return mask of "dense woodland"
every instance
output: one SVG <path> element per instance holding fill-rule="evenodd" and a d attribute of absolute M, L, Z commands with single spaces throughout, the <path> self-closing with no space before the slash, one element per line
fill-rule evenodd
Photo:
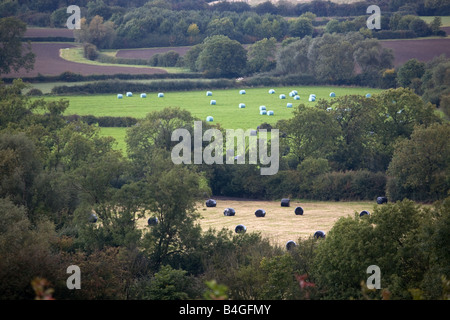
<path fill-rule="evenodd" d="M 115 27 L 117 40 L 122 36 L 131 39 L 132 26 L 144 19 L 155 19 L 155 26 L 163 27 L 165 15 L 171 22 L 164 40 L 183 18 L 183 33 L 195 22 L 201 31 L 192 50 L 183 61 L 194 71 L 211 78 L 248 76 L 255 86 L 286 77 L 337 84 L 369 77 L 372 85 L 387 89 L 374 97 L 345 96 L 319 101 L 313 107 L 297 106 L 291 119 L 281 120 L 274 126 L 262 123 L 260 128 L 280 130 L 280 172 L 273 176 L 261 176 L 257 165 L 174 165 L 169 156 L 175 143 L 169 138 L 174 129 L 184 128 L 193 133 L 194 116 L 180 108 L 169 108 L 149 114 L 143 119 L 131 119 L 126 139 L 127 156 L 115 150 L 113 139 L 100 136 L 98 126 L 84 118 L 64 116 L 68 100 L 52 102 L 24 95 L 25 84 L 20 80 L 0 85 L 0 299 L 34 299 L 39 285 L 51 290 L 39 296 L 59 299 L 275 299 L 448 299 L 450 292 L 450 197 L 449 63 L 447 57 L 439 57 L 428 63 L 412 60 L 397 69 L 392 68 L 392 55 L 380 47 L 378 41 L 358 31 L 317 34 L 295 34 L 294 23 L 312 25 L 311 14 L 320 15 L 322 6 L 332 4 L 318 1 L 294 6 L 296 15 L 306 14 L 290 24 L 284 20 L 282 7 L 265 4 L 251 9 L 242 4 L 222 4 L 213 10 L 197 1 L 96 1 L 87 3 L 88 20 Z M 297 246 L 290 250 L 272 245 L 258 233 L 239 234 L 224 230 L 201 231 L 197 204 L 214 195 L 270 199 L 286 197 L 326 201 L 371 200 L 386 194 L 390 203 L 377 206 L 369 216 L 341 218 L 324 239 L 298 239 Z M 18 42 L 11 38 L 0 72 L 5 73 L 19 66 L 32 67 L 32 56 L 19 44 L 26 27 L 8 18 L 0 20 L 0 29 L 15 24 Z M 15 1 L 1 3 L 25 20 L 40 12 L 54 21 L 62 1 Z M 212 29 L 214 18 L 221 28 L 232 21 L 234 26 L 255 19 L 290 32 L 290 40 L 286 35 L 241 33 L 233 27 L 228 34 Z M 427 2 L 392 1 L 382 4 L 396 11 L 427 13 L 445 9 L 445 2 Z M 362 282 L 367 278 L 366 269 L 374 260 L 381 269 L 383 290 L 368 290 Z M 82 290 L 67 290 L 68 265 L 78 265 L 82 271 Z M 222 65 L 207 52 L 218 48 L 231 49 L 237 64 Z M 158 224 L 138 228 L 138 219 L 157 217 Z M 255 36 L 249 50 L 245 51 L 239 41 L 250 35 Z M 162 30 L 136 28 L 147 35 Z M 362 69 L 359 76 L 353 72 L 355 65 Z M 212 127 L 203 121 L 203 131 Z M 183 42 L 193 35 L 185 34 Z"/>

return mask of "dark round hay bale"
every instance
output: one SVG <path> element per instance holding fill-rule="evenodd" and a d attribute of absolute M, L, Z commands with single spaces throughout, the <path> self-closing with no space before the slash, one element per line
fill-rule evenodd
<path fill-rule="evenodd" d="M 148 225 L 151 226 L 157 225 L 158 221 L 159 220 L 155 217 L 150 217 L 148 220 Z"/>
<path fill-rule="evenodd" d="M 255 216 L 258 217 L 265 217 L 266 211 L 262 209 L 259 209 L 255 211 Z"/>
<path fill-rule="evenodd" d="M 304 211 L 302 207 L 296 207 L 294 212 L 295 212 L 296 215 L 303 215 L 303 213 Z"/>
<path fill-rule="evenodd" d="M 247 227 L 241 224 L 237 225 L 235 228 L 235 232 L 238 233 L 245 233 L 247 228 L 245 228 Z"/>
<path fill-rule="evenodd" d="M 211 199 L 208 199 L 206 202 L 206 206 L 209 207 L 216 207 L 216 203 L 217 204 L 215 200 Z"/>
<path fill-rule="evenodd" d="M 293 240 L 289 240 L 286 244 L 286 249 L 289 250 L 293 248 L 297 245 Z"/>
<path fill-rule="evenodd" d="M 370 213 L 366 210 L 364 210 L 360 212 L 359 216 L 361 217 L 365 215 L 370 215 Z"/>
<path fill-rule="evenodd" d="M 388 202 L 388 201 L 387 197 L 377 197 L 377 204 L 383 204 Z"/>
<path fill-rule="evenodd" d="M 97 215 L 93 213 L 92 212 L 89 218 L 89 222 L 94 223 L 96 223 L 98 219 Z"/>
<path fill-rule="evenodd" d="M 284 207 L 289 207 L 290 205 L 290 199 L 284 198 L 285 199 L 281 199 L 281 206 Z"/>
<path fill-rule="evenodd" d="M 314 233 L 314 238 L 317 239 L 321 238 L 325 238 L 325 233 L 323 231 L 319 230 Z"/>
<path fill-rule="evenodd" d="M 235 211 L 233 208 L 226 208 L 224 211 L 224 215 L 227 216 L 234 216 L 236 212 Z"/>

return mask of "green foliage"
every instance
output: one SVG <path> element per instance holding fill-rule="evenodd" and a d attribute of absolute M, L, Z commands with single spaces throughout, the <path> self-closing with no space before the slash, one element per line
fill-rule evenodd
<path fill-rule="evenodd" d="M 26 24 L 15 17 L 6 17 L 0 19 L 0 45 L 2 49 L 0 52 L 0 74 L 6 74 L 11 72 L 20 70 L 22 68 L 29 70 L 33 69 L 35 59 L 35 55 L 31 50 L 31 45 L 29 42 L 24 47 L 21 41 L 26 31 Z"/>

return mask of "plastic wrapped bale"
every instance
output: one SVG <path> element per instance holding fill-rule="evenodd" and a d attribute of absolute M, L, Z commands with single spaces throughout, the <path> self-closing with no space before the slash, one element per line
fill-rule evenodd
<path fill-rule="evenodd" d="M 126 95 L 128 97 L 132 97 L 132 92 L 127 92 Z"/>
<path fill-rule="evenodd" d="M 144 93 L 141 93 L 140 96 L 141 98 L 145 98 L 148 96 Z"/>
<path fill-rule="evenodd" d="M 295 95 L 294 98 L 294 100 L 300 100 L 300 96 L 299 95 Z"/>
<path fill-rule="evenodd" d="M 212 116 L 208 116 L 206 119 L 207 122 L 213 122 L 214 120 Z"/>
<path fill-rule="evenodd" d="M 330 112 L 331 111 L 333 110 L 332 107 L 327 107 L 326 111 Z"/>
<path fill-rule="evenodd" d="M 297 245 L 293 240 L 289 240 L 286 244 L 286 248 L 287 250 L 291 250 L 293 248 Z"/>
<path fill-rule="evenodd" d="M 274 94 L 275 92 L 275 90 L 274 89 L 270 89 L 269 92 L 269 94 Z"/>
<path fill-rule="evenodd" d="M 257 136 L 257 130 L 251 130 L 250 132 L 250 136 Z"/>
<path fill-rule="evenodd" d="M 292 90 L 292 93 L 295 95 L 293 96 L 298 95 L 298 91 L 296 90 Z"/>
<path fill-rule="evenodd" d="M 217 204 L 215 200 L 211 199 L 208 199 L 205 204 L 206 204 L 207 207 L 216 207 L 216 203 Z"/>
<path fill-rule="evenodd" d="M 310 95 L 309 97 L 309 101 L 312 102 L 316 100 L 316 97 L 314 95 Z"/>
<path fill-rule="evenodd" d="M 284 198 L 282 199 L 281 200 L 281 206 L 284 207 L 289 207 L 290 205 L 290 199 Z"/>
<path fill-rule="evenodd" d="M 91 215 L 90 215 L 88 220 L 90 221 L 88 222 L 95 223 L 98 221 L 98 218 L 96 214 L 92 213 L 91 212 Z"/>
<path fill-rule="evenodd" d="M 117 99 L 122 99 L 123 97 L 123 95 L 122 94 L 118 94 L 117 97 Z"/>
<path fill-rule="evenodd" d="M 212 96 L 212 92 L 211 91 L 207 91 L 206 94 L 206 96 Z"/>
<path fill-rule="evenodd" d="M 245 90 L 241 90 L 240 89 L 239 94 L 243 95 L 247 93 L 246 92 Z"/>
<path fill-rule="evenodd" d="M 323 238 L 321 239 L 325 238 L 326 235 L 325 232 L 324 232 L 320 230 L 319 230 L 315 232 L 313 237 L 316 239 Z"/>
<path fill-rule="evenodd" d="M 158 97 L 161 98 L 165 97 L 164 96 L 164 93 L 158 93 Z"/>
<path fill-rule="evenodd" d="M 266 211 L 262 209 L 259 209 L 255 211 L 255 216 L 258 217 L 265 217 L 266 213 Z"/>
<path fill-rule="evenodd" d="M 236 226 L 235 229 L 235 233 L 245 233 L 247 229 L 245 225 L 240 224 Z"/>
<path fill-rule="evenodd" d="M 267 110 L 267 115 L 272 116 L 274 115 L 274 111 L 270 110 L 268 112 Z"/>
<path fill-rule="evenodd" d="M 210 105 L 216 105 L 216 100 L 211 100 L 210 103 Z"/>
<path fill-rule="evenodd" d="M 236 212 L 235 211 L 233 208 L 226 208 L 224 211 L 224 216 L 234 216 Z"/>
<path fill-rule="evenodd" d="M 377 197 L 377 204 L 383 204 L 388 202 L 388 201 L 387 197 Z"/>
<path fill-rule="evenodd" d="M 294 211 L 295 215 L 303 215 L 304 211 L 302 207 L 296 207 Z"/>
<path fill-rule="evenodd" d="M 267 111 L 265 110 L 261 110 L 260 113 L 260 115 L 266 115 L 267 113 Z"/>
<path fill-rule="evenodd" d="M 247 106 L 243 103 L 240 103 L 239 106 L 239 108 L 244 108 Z"/>
<path fill-rule="evenodd" d="M 366 98 L 370 98 L 371 96 L 370 92 L 369 94 L 368 92 L 365 96 Z"/>
<path fill-rule="evenodd" d="M 292 103 L 287 103 L 286 107 L 288 108 L 292 108 L 293 107 Z"/>
<path fill-rule="evenodd" d="M 279 97 L 281 99 L 286 99 L 286 98 L 285 94 L 280 94 Z"/>
<path fill-rule="evenodd" d="M 290 97 L 294 97 L 295 95 L 295 94 L 292 90 L 289 94 Z"/>
<path fill-rule="evenodd" d="M 370 213 L 366 210 L 364 210 L 360 212 L 359 216 L 361 217 L 366 215 L 370 215 Z"/>
<path fill-rule="evenodd" d="M 262 105 L 259 107 L 259 110 L 261 110 L 259 111 L 266 110 L 266 106 Z"/>
<path fill-rule="evenodd" d="M 150 217 L 148 220 L 148 224 L 149 226 L 153 226 L 158 224 L 158 219 L 155 217 Z"/>
<path fill-rule="evenodd" d="M 328 95 L 331 97 L 335 97 L 337 95 L 333 92 L 332 92 Z"/>

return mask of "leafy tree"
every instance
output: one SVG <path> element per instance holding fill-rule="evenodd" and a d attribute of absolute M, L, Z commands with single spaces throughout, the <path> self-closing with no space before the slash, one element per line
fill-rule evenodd
<path fill-rule="evenodd" d="M 272 38 L 268 39 L 266 38 L 259 41 L 250 46 L 248 50 L 248 67 L 250 72 L 265 72 L 269 71 L 274 68 L 276 64 L 275 60 L 276 46 L 276 39 Z"/>
<path fill-rule="evenodd" d="M 313 27 L 310 19 L 302 17 L 298 18 L 290 21 L 290 27 L 289 31 L 291 36 L 295 37 L 299 37 L 302 38 L 306 36 L 312 36 L 314 29 Z"/>
<path fill-rule="evenodd" d="M 394 200 L 399 198 L 405 196 L 411 199 L 421 200 L 440 199 L 448 195 L 450 188 L 449 171 L 450 173 L 450 150 L 448 142 L 450 137 L 450 126 L 447 124 L 433 124 L 427 128 L 425 127 L 416 127 L 410 138 L 399 141 L 395 148 L 394 154 L 387 173 L 392 176 L 393 180 L 388 187 L 390 197 Z"/>
<path fill-rule="evenodd" d="M 399 85 L 405 87 L 406 87 L 410 86 L 414 78 L 415 79 L 419 79 L 424 75 L 425 69 L 425 63 L 421 62 L 416 59 L 410 59 L 398 69 L 397 76 L 397 80 Z"/>
<path fill-rule="evenodd" d="M 7 74 L 13 71 L 17 71 L 23 68 L 28 71 L 34 68 L 35 56 L 31 49 L 31 45 L 29 42 L 24 47 L 21 40 L 26 32 L 26 24 L 15 17 L 0 18 L 0 74 Z"/>
<path fill-rule="evenodd" d="M 85 17 L 81 19 L 81 29 L 77 30 L 74 30 L 74 35 L 77 41 L 83 43 L 91 43 L 95 45 L 101 49 L 110 48 L 116 36 L 115 27 L 113 22 L 109 21 L 104 22 L 103 17 L 96 15 L 88 24 Z"/>
<path fill-rule="evenodd" d="M 206 38 L 203 44 L 203 49 L 200 53 L 197 60 L 197 69 L 206 74 L 212 76 L 224 76 L 233 77 L 241 75 L 247 64 L 247 52 L 240 43 L 227 37 L 222 35 Z"/>

